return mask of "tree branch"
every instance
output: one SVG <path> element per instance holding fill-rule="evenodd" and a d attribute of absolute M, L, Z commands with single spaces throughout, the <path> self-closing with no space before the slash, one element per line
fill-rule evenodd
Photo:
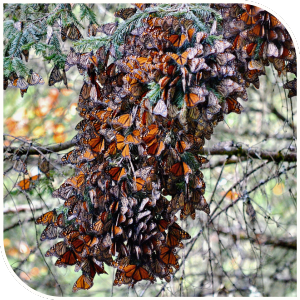
<path fill-rule="evenodd" d="M 297 250 L 297 239 L 296 237 L 284 238 L 279 238 L 268 236 L 264 234 L 258 235 L 260 234 L 257 234 L 257 238 L 249 238 L 247 235 L 245 230 L 238 230 L 238 232 L 232 231 L 234 232 L 230 231 L 233 229 L 218 226 L 216 229 L 217 233 L 226 235 L 230 235 L 232 236 L 234 240 L 245 240 L 260 244 L 261 245 L 271 245 L 277 247 L 287 248 L 290 249 Z"/>
<path fill-rule="evenodd" d="M 244 149 L 236 147 L 215 147 L 213 148 L 207 148 L 200 150 L 199 154 L 206 155 L 221 155 L 245 157 L 247 158 L 250 157 L 253 159 L 259 159 L 273 161 L 278 162 L 282 161 L 291 162 L 297 162 L 297 153 L 290 153 L 284 154 L 279 151 L 278 152 L 272 151 L 259 150 L 248 148 L 249 149 Z M 28 155 L 38 155 L 41 153 L 45 154 L 49 153 L 58 152 L 68 149 L 76 145 L 76 143 L 72 141 L 66 141 L 68 142 L 46 146 L 34 146 L 34 148 L 29 147 L 18 147 L 4 146 L 3 151 L 9 153 L 15 153 L 17 150 L 19 155 L 28 153 Z"/>
<path fill-rule="evenodd" d="M 260 181 L 260 183 L 247 192 L 249 194 L 256 190 L 257 189 L 261 186 L 265 184 L 271 180 L 275 178 L 279 178 L 282 174 L 284 174 L 288 171 L 297 167 L 297 165 L 293 165 L 284 170 L 285 171 L 280 172 L 273 176 L 271 176 L 266 179 L 262 181 Z M 209 223 L 213 223 L 213 222 L 219 215 L 225 211 L 226 211 L 231 207 L 235 205 L 236 203 L 244 198 L 242 195 L 235 200 L 233 201 L 218 213 L 214 216 L 213 215 L 216 210 L 213 212 L 209 221 Z"/>
<path fill-rule="evenodd" d="M 215 148 L 210 148 L 202 149 L 199 154 L 210 155 L 224 155 L 231 156 L 233 155 L 243 157 L 250 157 L 253 159 L 259 159 L 278 162 L 282 161 L 291 162 L 296 162 L 297 160 L 297 154 L 295 153 L 282 154 L 281 151 L 275 152 L 262 150 L 250 149 L 252 148 L 244 149 L 236 147 L 217 147 Z"/>
<path fill-rule="evenodd" d="M 274 105 L 270 104 L 269 107 L 270 111 L 274 114 L 281 120 L 285 123 L 288 124 L 289 127 L 293 130 L 295 130 L 295 128 L 293 124 L 288 120 L 276 109 Z"/>
<path fill-rule="evenodd" d="M 56 144 L 48 146 L 34 146 L 34 148 L 30 147 L 14 147 L 8 146 L 4 146 L 3 150 L 4 152 L 13 153 L 18 152 L 19 156 L 27 153 L 27 151 L 28 151 L 28 155 L 38 155 L 41 153 L 45 154 L 49 153 L 58 152 L 68 149 L 76 145 L 76 143 L 71 140 L 64 143 Z M 29 148 L 29 152 L 28 149 Z"/>

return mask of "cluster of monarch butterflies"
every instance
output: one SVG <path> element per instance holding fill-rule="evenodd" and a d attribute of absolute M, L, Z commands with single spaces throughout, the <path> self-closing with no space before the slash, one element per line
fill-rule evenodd
<path fill-rule="evenodd" d="M 297 69 L 296 56 L 294 44 L 287 30 L 279 20 L 268 12 L 256 6 L 245 4 L 211 4 L 212 7 L 220 11 L 223 17 L 224 37 L 228 39 L 232 44 L 232 52 L 237 58 L 239 71 L 243 75 L 241 81 L 245 81 L 246 88 L 251 83 L 257 88 L 259 88 L 259 76 L 265 73 L 265 67 L 271 63 L 277 71 L 279 76 L 290 72 L 296 75 Z M 297 88 L 296 79 L 285 83 L 284 88 L 289 89 L 288 97 L 296 96 L 297 92 Z"/>
<path fill-rule="evenodd" d="M 5 91 L 8 87 L 11 88 L 19 88 L 22 97 L 27 91 L 29 86 L 38 85 L 36 84 L 41 84 L 41 85 L 45 83 L 42 77 L 31 69 L 27 78 L 27 81 L 24 77 L 16 75 L 16 72 L 11 72 L 7 78 L 4 74 L 3 81 L 3 85 Z M 20 59 L 24 58 L 27 63 L 29 59 L 29 50 L 26 49 L 19 51 L 19 55 Z M 21 32 L 24 28 L 24 24 L 22 21 L 18 21 L 13 24 L 14 28 L 18 31 Z M 45 4 L 44 6 L 39 8 L 40 9 L 46 10 L 48 9 Z M 7 52 L 4 56 L 8 56 Z"/>
<path fill-rule="evenodd" d="M 14 88 L 19 88 L 22 97 L 27 91 L 29 86 L 40 84 L 42 85 L 45 83 L 42 77 L 31 69 L 28 77 L 26 81 L 25 77 L 19 76 L 14 72 L 10 73 L 9 77 L 4 76 L 4 81 L 3 79 L 4 85 L 4 90 L 8 89 L 7 88 L 7 87 Z"/>
<path fill-rule="evenodd" d="M 191 237 L 179 224 L 178 218 L 184 220 L 189 216 L 194 220 L 197 209 L 209 215 L 210 209 L 204 196 L 205 184 L 200 168 L 208 161 L 198 153 L 213 133 L 213 129 L 229 112 L 241 113 L 242 107 L 236 99 L 247 100 L 246 81 L 240 70 L 239 58 L 232 49 L 233 45 L 226 40 L 209 39 L 210 35 L 215 35 L 217 31 L 197 32 L 191 20 L 169 16 L 159 18 L 152 12 L 142 22 L 141 26 L 133 29 L 125 38 L 125 42 L 117 48 L 123 57 L 117 60 L 115 45 L 102 46 L 96 52 L 80 53 L 71 48 L 65 64 L 65 71 L 76 65 L 84 79 L 78 102 L 78 112 L 83 119 L 76 127 L 78 134 L 74 137 L 77 147 L 62 157 L 62 162 L 75 166 L 75 175 L 64 182 L 52 195 L 65 201 L 59 213 L 55 210 L 46 213 L 37 219 L 36 223 L 46 225 L 40 240 L 63 238 L 49 250 L 45 256 L 57 256 L 56 267 L 75 265 L 75 271 L 81 270 L 82 274 L 74 284 L 73 291 L 92 288 L 95 274 L 105 274 L 104 264 L 117 268 L 114 285 L 128 284 L 132 286 L 137 282 L 143 280 L 155 281 L 157 277 L 169 282 L 175 270 L 179 269 L 178 249 L 183 248 L 183 241 Z M 131 17 L 136 11 L 145 9 L 146 5 L 136 4 L 137 8 L 124 9 L 114 15 L 125 19 Z M 95 33 L 98 27 L 94 26 Z"/>

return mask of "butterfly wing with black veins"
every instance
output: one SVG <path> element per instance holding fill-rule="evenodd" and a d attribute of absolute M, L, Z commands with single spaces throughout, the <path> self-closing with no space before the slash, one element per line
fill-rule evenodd
<path fill-rule="evenodd" d="M 114 22 L 112 23 L 108 23 L 103 25 L 98 28 L 98 31 L 110 36 L 113 35 L 117 28 L 118 24 L 118 22 Z"/>
<path fill-rule="evenodd" d="M 135 14 L 137 10 L 136 8 L 125 8 L 120 10 L 116 12 L 115 12 L 114 16 L 116 17 L 123 18 L 121 19 L 125 20 L 129 18 Z"/>
<path fill-rule="evenodd" d="M 30 85 L 44 84 L 45 83 L 43 79 L 39 74 L 35 72 L 31 69 L 30 72 L 30 76 L 28 76 L 27 83 Z"/>
<path fill-rule="evenodd" d="M 167 107 L 165 103 L 161 98 L 157 103 L 154 109 L 153 110 L 153 114 L 158 115 L 160 115 L 164 117 L 167 117 L 167 113 L 168 113 Z"/>
<path fill-rule="evenodd" d="M 58 82 L 62 81 L 63 79 L 63 77 L 58 66 L 56 64 L 52 71 L 49 78 L 49 86 L 51 86 Z"/>

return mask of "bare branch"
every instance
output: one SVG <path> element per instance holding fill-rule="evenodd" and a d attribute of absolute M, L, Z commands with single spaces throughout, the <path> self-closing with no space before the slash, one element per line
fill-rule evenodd
<path fill-rule="evenodd" d="M 262 245 L 271 245 L 277 247 L 281 247 L 290 249 L 297 250 L 297 239 L 296 237 L 284 238 L 279 238 L 273 237 L 263 234 L 257 236 L 257 239 L 251 238 L 250 239 L 251 242 L 258 243 Z M 232 232 L 232 229 L 219 226 L 216 229 L 217 232 L 224 235 L 231 235 L 234 239 L 235 240 L 249 240 L 249 238 L 247 235 L 245 230 L 240 229 L 236 232 Z"/>
<path fill-rule="evenodd" d="M 38 155 L 41 153 L 45 154 L 49 153 L 58 152 L 68 149 L 76 145 L 75 144 L 72 140 L 64 143 L 61 143 L 48 146 L 35 146 L 36 149 L 30 147 L 18 147 L 4 146 L 3 150 L 4 152 L 13 153 L 18 152 L 19 156 L 24 154 L 28 151 L 28 155 Z M 29 151 L 28 150 L 28 148 L 30 148 Z"/>
<path fill-rule="evenodd" d="M 296 162 L 297 160 L 297 154 L 295 153 L 282 154 L 281 151 L 275 152 L 262 150 L 252 149 L 253 148 L 244 149 L 236 147 L 218 147 L 214 148 L 210 148 L 202 149 L 199 154 L 210 155 L 224 155 L 231 156 L 233 155 L 243 157 L 248 157 L 254 159 L 259 159 L 273 161 L 278 162 L 282 161 L 291 162 Z"/>

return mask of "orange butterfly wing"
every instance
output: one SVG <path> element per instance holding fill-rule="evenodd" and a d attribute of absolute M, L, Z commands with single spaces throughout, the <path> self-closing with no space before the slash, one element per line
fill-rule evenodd
<path fill-rule="evenodd" d="M 129 146 L 130 145 L 126 144 L 122 152 L 122 156 L 125 158 L 130 158 L 130 151 Z"/>
<path fill-rule="evenodd" d="M 54 210 L 49 212 L 48 212 L 39 217 L 36 221 L 36 224 L 40 224 L 47 225 L 53 222 L 54 223 L 56 216 L 56 211 Z"/>
<path fill-rule="evenodd" d="M 196 94 L 192 93 L 187 93 L 189 94 L 185 94 L 184 99 L 188 107 L 193 107 L 202 100 L 201 97 Z"/>
<path fill-rule="evenodd" d="M 91 288 L 93 286 L 93 282 L 92 279 L 85 275 L 81 275 L 77 280 L 74 285 L 73 288 L 73 292 L 76 292 L 81 289 L 87 290 Z"/>
<path fill-rule="evenodd" d="M 114 167 L 110 169 L 108 173 L 112 176 L 112 179 L 116 181 L 120 181 L 120 179 L 126 175 L 126 173 L 125 168 L 115 167 Z"/>
<path fill-rule="evenodd" d="M 185 40 L 186 42 L 187 36 L 183 34 L 182 35 L 178 36 L 180 35 L 172 35 L 169 37 L 169 41 L 176 47 L 180 47 L 184 44 Z"/>
<path fill-rule="evenodd" d="M 180 162 L 175 164 L 171 167 L 170 172 L 172 173 L 176 176 L 186 176 L 188 174 L 192 173 L 192 171 L 190 167 L 184 162 Z"/>

